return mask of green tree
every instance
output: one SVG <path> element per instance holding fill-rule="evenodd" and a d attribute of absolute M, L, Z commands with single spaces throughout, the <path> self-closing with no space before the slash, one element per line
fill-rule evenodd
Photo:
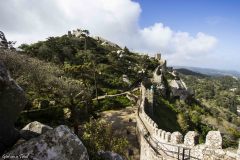
<path fill-rule="evenodd" d="M 50 61 L 53 57 L 53 53 L 51 49 L 45 44 L 43 44 L 43 45 L 39 47 L 38 52 L 38 54 L 39 58 L 44 59 L 48 61 Z"/>
<path fill-rule="evenodd" d="M 91 159 L 95 159 L 96 158 L 96 154 L 97 152 L 102 150 L 105 151 L 111 151 L 124 155 L 127 147 L 128 146 L 128 142 L 127 139 L 120 136 L 113 132 L 112 125 L 104 121 L 100 121 L 91 119 L 90 122 L 86 123 L 83 128 L 84 132 L 83 131 L 82 139 L 88 150 L 89 156 L 90 154 Z"/>
<path fill-rule="evenodd" d="M 80 114 L 79 107 L 80 103 L 84 104 L 86 109 L 88 109 L 88 107 L 90 107 L 92 97 L 91 96 L 91 87 L 86 85 L 81 81 L 67 78 L 65 78 L 60 81 L 56 82 L 58 83 L 57 86 L 58 87 L 57 91 L 60 96 L 60 98 L 59 102 L 63 104 L 66 107 L 70 109 L 71 117 L 69 118 L 73 121 L 74 131 L 75 134 L 78 134 L 79 118 L 81 116 Z"/>

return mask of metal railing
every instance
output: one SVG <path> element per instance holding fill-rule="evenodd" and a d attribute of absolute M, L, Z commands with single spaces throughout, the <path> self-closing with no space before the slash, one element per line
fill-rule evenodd
<path fill-rule="evenodd" d="M 151 136 L 149 131 L 148 130 L 146 126 L 142 120 L 139 114 L 140 109 L 138 106 L 138 116 L 147 132 L 147 134 L 146 134 L 139 130 L 140 134 L 142 134 L 144 138 L 152 148 L 155 152 L 161 155 L 166 156 L 172 159 L 185 160 L 200 160 L 199 158 L 191 156 L 191 148 L 175 145 L 169 143 L 161 142 L 155 138 Z M 168 149 L 171 148 L 177 148 L 177 151 Z M 168 146 L 170 147 L 165 147 Z"/>

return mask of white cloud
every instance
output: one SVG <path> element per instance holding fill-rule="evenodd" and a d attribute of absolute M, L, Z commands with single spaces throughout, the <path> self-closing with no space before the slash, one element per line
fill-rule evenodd
<path fill-rule="evenodd" d="M 173 32 L 169 27 L 165 27 L 162 23 L 157 23 L 152 26 L 145 28 L 141 30 L 140 29 L 140 34 L 141 38 L 144 42 L 144 43 L 147 48 L 151 48 L 152 50 L 156 50 L 156 51 L 160 49 L 161 48 L 163 49 L 168 47 L 171 43 L 173 36 L 174 33 Z"/>
<path fill-rule="evenodd" d="M 144 28 L 140 28 L 139 21 L 141 10 L 139 3 L 128 0 L 44 0 L 39 1 L 37 0 L 21 0 L 21 2 L 18 0 L 0 0 L 0 18 L 1 20 L 0 29 L 4 31 L 10 40 L 16 40 L 19 42 L 31 42 L 44 39 L 50 36 L 65 34 L 69 30 L 80 28 L 84 28 L 89 29 L 92 34 L 99 35 L 129 48 L 133 50 L 153 54 L 157 52 L 162 52 L 167 57 L 169 61 L 179 65 L 186 60 L 193 60 L 199 56 L 208 55 L 214 48 L 217 42 L 216 38 L 207 34 L 200 32 L 193 36 L 186 32 L 175 31 L 161 23 L 156 23 L 151 26 Z"/>

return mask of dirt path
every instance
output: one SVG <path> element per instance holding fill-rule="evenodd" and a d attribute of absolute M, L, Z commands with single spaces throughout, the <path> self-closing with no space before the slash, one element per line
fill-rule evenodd
<path fill-rule="evenodd" d="M 135 160 L 139 160 L 139 146 L 136 133 L 136 121 L 135 116 L 136 118 L 137 107 L 129 107 L 119 110 L 115 110 L 105 111 L 100 114 L 102 119 L 106 120 L 108 122 L 112 122 L 113 128 L 118 133 L 122 135 L 126 136 L 130 144 L 129 145 L 128 150 L 129 148 L 130 158 L 128 159 Z M 132 152 L 132 156 L 131 154 L 130 152 Z"/>

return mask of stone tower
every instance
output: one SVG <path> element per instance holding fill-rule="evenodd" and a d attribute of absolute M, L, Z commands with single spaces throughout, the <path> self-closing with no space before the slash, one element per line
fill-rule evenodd
<path fill-rule="evenodd" d="M 155 56 L 155 59 L 159 61 L 160 59 L 161 61 L 161 53 L 157 53 Z"/>

